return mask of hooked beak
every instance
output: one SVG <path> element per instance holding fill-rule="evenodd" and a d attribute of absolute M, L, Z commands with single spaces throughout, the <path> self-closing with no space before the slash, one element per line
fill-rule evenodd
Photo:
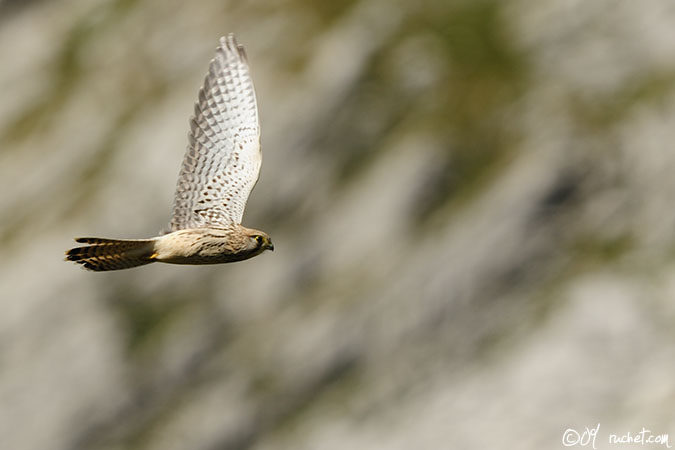
<path fill-rule="evenodd" d="M 274 244 L 270 241 L 267 246 L 267 249 L 271 250 L 269 251 L 274 251 Z"/>

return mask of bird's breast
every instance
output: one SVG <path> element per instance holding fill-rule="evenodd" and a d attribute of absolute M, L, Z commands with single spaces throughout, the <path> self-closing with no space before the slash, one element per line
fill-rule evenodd
<path fill-rule="evenodd" d="M 239 250 L 232 242 L 231 236 L 224 230 L 190 229 L 170 233 L 159 238 L 156 244 L 156 260 L 167 263 L 178 264 L 215 264 L 239 261 L 253 256 Z"/>

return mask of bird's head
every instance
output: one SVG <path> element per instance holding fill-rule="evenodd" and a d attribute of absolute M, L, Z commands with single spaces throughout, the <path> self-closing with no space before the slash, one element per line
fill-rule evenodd
<path fill-rule="evenodd" d="M 264 232 L 258 230 L 250 229 L 246 229 L 246 246 L 248 250 L 257 254 L 261 253 L 266 250 L 274 251 L 274 246 L 269 235 Z"/>

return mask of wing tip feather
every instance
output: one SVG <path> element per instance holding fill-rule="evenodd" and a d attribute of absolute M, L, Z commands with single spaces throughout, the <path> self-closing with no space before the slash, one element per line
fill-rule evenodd
<path fill-rule="evenodd" d="M 220 45 L 217 49 L 220 51 L 233 53 L 239 56 L 244 62 L 248 62 L 247 56 L 243 45 L 239 44 L 235 37 L 234 33 L 230 33 L 225 36 L 220 37 Z"/>

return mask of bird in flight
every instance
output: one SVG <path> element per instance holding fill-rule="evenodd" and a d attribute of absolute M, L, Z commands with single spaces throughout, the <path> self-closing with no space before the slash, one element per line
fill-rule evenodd
<path fill-rule="evenodd" d="M 240 261 L 256 256 L 266 250 L 275 250 L 269 234 L 240 225 L 247 200 L 258 178 L 262 160 L 258 114 L 255 93 L 244 49 L 231 34 L 221 38 L 215 56 L 211 61 L 190 122 L 189 142 L 178 178 L 169 232 L 153 238 L 137 239 L 75 238 L 76 242 L 87 245 L 70 249 L 66 253 L 66 259 L 79 264 L 92 271 L 107 271 L 131 268 L 156 262 L 179 264 L 213 264 Z"/>

